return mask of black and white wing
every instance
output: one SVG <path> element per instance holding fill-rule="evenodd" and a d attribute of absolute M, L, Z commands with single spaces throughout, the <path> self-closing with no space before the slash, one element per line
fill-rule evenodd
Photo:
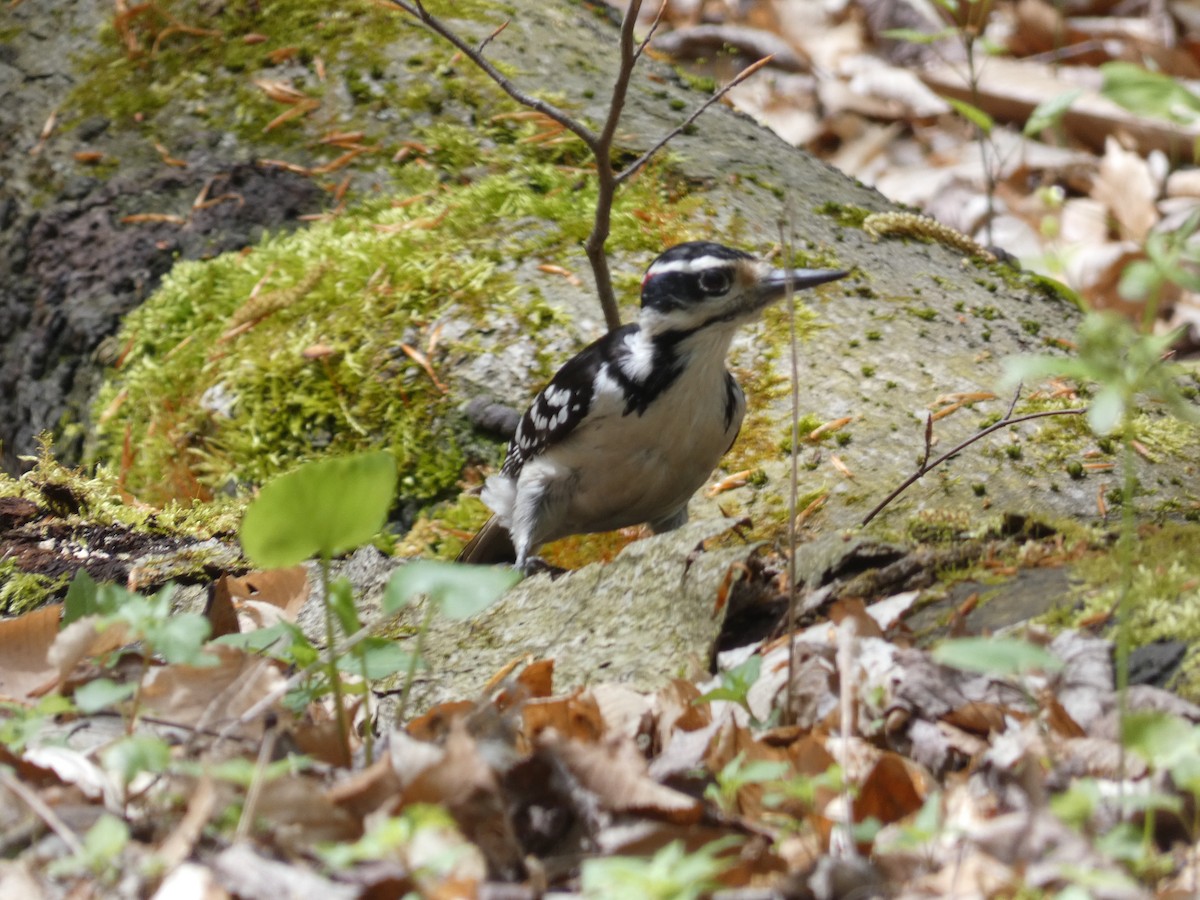
<path fill-rule="evenodd" d="M 609 333 L 586 347 L 564 364 L 544 389 L 537 394 L 520 420 L 501 470 L 503 475 L 516 479 L 527 461 L 541 454 L 564 439 L 587 417 L 595 400 L 596 387 L 601 369 L 612 360 L 627 336 L 637 330 L 637 324 L 630 324 Z"/>

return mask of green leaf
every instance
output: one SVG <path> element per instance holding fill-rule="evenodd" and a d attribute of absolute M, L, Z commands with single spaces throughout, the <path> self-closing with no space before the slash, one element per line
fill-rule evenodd
<path fill-rule="evenodd" d="M 64 627 L 81 618 L 98 613 L 97 602 L 97 585 L 84 568 L 79 568 L 71 583 L 64 600 L 64 612 L 60 627 Z"/>
<path fill-rule="evenodd" d="M 746 705 L 749 690 L 759 678 L 763 660 L 761 655 L 755 653 L 741 664 L 721 673 L 721 685 L 692 701 L 697 704 L 719 700 L 724 700 Z"/>
<path fill-rule="evenodd" d="M 137 688 L 136 684 L 119 684 L 107 678 L 97 678 L 79 687 L 73 694 L 75 703 L 80 711 L 86 714 L 91 714 L 118 704 L 133 696 Z"/>
<path fill-rule="evenodd" d="M 940 664 L 968 671 L 1000 676 L 1018 675 L 1024 672 L 1035 671 L 1053 672 L 1062 668 L 1062 661 L 1041 647 L 1020 639 L 997 637 L 988 638 L 981 637 L 945 640 L 931 654 L 933 659 Z"/>
<path fill-rule="evenodd" d="M 1147 261 L 1139 260 L 1126 266 L 1121 274 L 1118 287 L 1118 292 L 1123 299 L 1134 301 L 1142 301 L 1160 288 L 1163 279 L 1162 274 L 1157 266 Z"/>
<path fill-rule="evenodd" d="M 1121 390 L 1116 387 L 1106 386 L 1096 393 L 1088 407 L 1087 417 L 1089 426 L 1096 435 L 1105 436 L 1110 435 L 1120 422 L 1125 412 L 1125 400 Z"/>
<path fill-rule="evenodd" d="M 171 760 L 170 746 L 162 739 L 148 735 L 133 735 L 121 739 L 107 747 L 101 754 L 104 765 L 110 771 L 117 773 L 123 783 L 128 785 L 139 774 L 144 772 L 154 774 L 165 771 Z"/>
<path fill-rule="evenodd" d="M 1066 112 L 1075 100 L 1083 94 L 1083 90 L 1079 89 L 1054 96 L 1040 103 L 1031 113 L 1023 129 L 1023 134 L 1032 137 L 1047 129 L 1057 126 Z"/>
<path fill-rule="evenodd" d="M 56 877 L 79 874 L 88 871 L 101 875 L 114 866 L 129 840 L 129 829 L 124 821 L 108 813 L 104 813 L 83 836 L 81 854 L 54 860 L 48 868 L 49 873 Z"/>
<path fill-rule="evenodd" d="M 148 624 L 144 632 L 145 639 L 168 663 L 204 667 L 217 665 L 220 660 L 202 650 L 211 630 L 210 622 L 200 613 L 177 613 L 159 621 Z"/>
<path fill-rule="evenodd" d="M 348 636 L 357 632 L 362 626 L 354 600 L 353 587 L 347 578 L 339 578 L 330 585 L 329 602 L 331 607 L 344 635 Z"/>
<path fill-rule="evenodd" d="M 990 115 L 981 109 L 967 102 L 947 97 L 945 99 L 953 109 L 968 121 L 976 126 L 984 135 L 990 135 L 994 125 L 994 121 Z"/>
<path fill-rule="evenodd" d="M 1154 73 L 1134 64 L 1125 62 L 1108 62 L 1099 67 L 1104 79 L 1101 94 L 1121 106 L 1140 115 L 1148 115 L 1179 123 L 1193 122 L 1200 114 L 1200 97 L 1190 91 L 1176 79 L 1160 73 Z"/>
<path fill-rule="evenodd" d="M 921 45 L 926 45 L 934 43 L 954 35 L 957 31 L 952 28 L 945 28 L 935 32 L 925 32 L 909 28 L 888 29 L 880 33 L 882 37 L 894 40 Z"/>
<path fill-rule="evenodd" d="M 285 622 L 278 622 L 273 625 L 243 633 L 228 634 L 214 639 L 212 643 L 223 644 L 239 648 L 252 653 L 265 653 L 279 659 L 291 659 L 290 647 L 298 639 L 304 643 L 309 643 L 301 630 L 291 623 Z"/>
<path fill-rule="evenodd" d="M 398 645 L 396 641 L 377 637 L 367 637 L 352 648 L 349 654 L 340 658 L 338 662 L 339 669 L 352 674 L 363 675 L 365 662 L 365 677 L 370 680 L 382 679 L 408 669 L 412 657 Z"/>
<path fill-rule="evenodd" d="M 395 461 L 389 452 L 380 451 L 310 462 L 269 482 L 247 509 L 240 532 L 241 544 L 248 559 L 261 568 L 276 568 L 294 565 L 313 557 L 332 557 L 367 543 L 383 527 L 394 498 L 397 474 Z"/>
<path fill-rule="evenodd" d="M 1169 767 L 1182 756 L 1200 756 L 1200 729 L 1181 718 L 1154 711 L 1129 711 L 1121 720 L 1121 738 L 1124 745 L 1139 755 L 1150 765 L 1156 767 Z"/>
<path fill-rule="evenodd" d="M 458 564 L 428 560 L 421 560 L 404 565 L 393 573 L 385 590 L 382 602 L 383 610 L 393 614 L 418 595 L 427 595 L 444 616 L 457 620 L 466 619 L 478 614 L 496 601 L 522 577 L 515 569 Z"/>

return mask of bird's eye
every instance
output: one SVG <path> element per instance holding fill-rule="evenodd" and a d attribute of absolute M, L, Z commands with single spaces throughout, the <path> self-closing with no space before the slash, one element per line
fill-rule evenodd
<path fill-rule="evenodd" d="M 731 279 L 727 272 L 719 270 L 709 270 L 701 273 L 699 277 L 699 286 L 706 294 L 717 295 L 726 293 L 731 285 Z"/>

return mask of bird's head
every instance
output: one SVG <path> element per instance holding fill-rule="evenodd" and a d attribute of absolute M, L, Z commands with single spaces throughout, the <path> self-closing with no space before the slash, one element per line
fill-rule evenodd
<path fill-rule="evenodd" d="M 753 320 L 764 308 L 784 296 L 789 288 L 801 290 L 846 277 L 848 271 L 825 269 L 777 269 L 747 253 L 712 242 L 697 241 L 679 244 L 662 253 L 648 268 L 642 282 L 641 323 L 653 334 L 696 331 L 711 325 L 744 323 Z"/>

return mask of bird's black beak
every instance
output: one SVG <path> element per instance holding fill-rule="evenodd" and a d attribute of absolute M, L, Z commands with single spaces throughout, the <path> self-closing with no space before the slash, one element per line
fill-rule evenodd
<path fill-rule="evenodd" d="M 769 271 L 758 283 L 757 287 L 761 304 L 769 303 L 785 295 L 789 288 L 794 291 L 804 290 L 847 277 L 851 272 L 844 270 L 822 269 L 775 269 Z"/>

